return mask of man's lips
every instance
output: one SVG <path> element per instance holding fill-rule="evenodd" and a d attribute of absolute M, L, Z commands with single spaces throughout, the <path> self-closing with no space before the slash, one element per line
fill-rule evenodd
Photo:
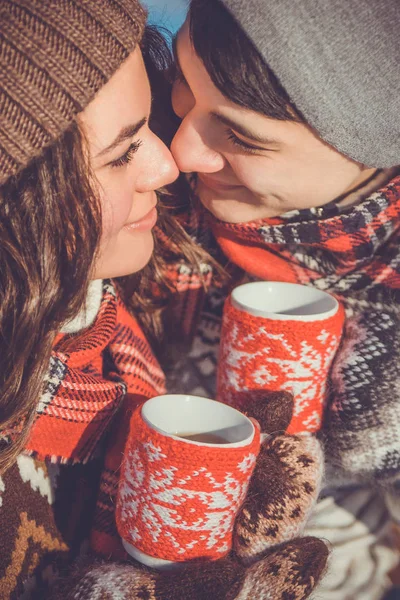
<path fill-rule="evenodd" d="M 227 191 L 236 189 L 242 186 L 238 185 L 233 185 L 218 179 L 211 176 L 200 173 L 197 174 L 199 180 L 206 186 L 216 191 Z"/>
<path fill-rule="evenodd" d="M 156 207 L 153 207 L 149 212 L 140 219 L 126 224 L 123 228 L 131 232 L 140 231 L 144 231 L 151 230 L 155 225 L 157 221 L 158 215 Z"/>

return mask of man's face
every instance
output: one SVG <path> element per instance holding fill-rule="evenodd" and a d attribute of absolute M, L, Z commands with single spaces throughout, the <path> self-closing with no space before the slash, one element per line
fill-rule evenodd
<path fill-rule="evenodd" d="M 214 85 L 190 41 L 188 24 L 185 23 L 178 35 L 175 48 L 179 74 L 173 88 L 172 99 L 174 111 L 183 120 L 172 142 L 171 149 L 176 162 L 181 171 L 198 173 L 197 193 L 204 206 L 221 220 L 234 223 L 245 222 L 272 217 L 297 209 L 321 206 L 346 193 L 371 175 L 372 171 L 349 159 L 324 142 L 307 126 L 301 123 L 271 119 L 259 113 L 243 108 L 227 99 Z"/>

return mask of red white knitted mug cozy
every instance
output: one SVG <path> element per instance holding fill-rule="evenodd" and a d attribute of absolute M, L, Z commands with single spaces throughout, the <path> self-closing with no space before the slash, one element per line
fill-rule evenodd
<path fill-rule="evenodd" d="M 134 412 L 131 419 L 129 436 L 122 465 L 116 512 L 117 528 L 123 540 L 149 557 L 170 561 L 181 562 L 198 558 L 218 559 L 226 555 L 231 548 L 234 519 L 245 497 L 260 446 L 260 432 L 257 426 L 252 425 L 253 431 L 247 444 L 239 447 L 196 443 L 155 430 L 142 418 L 142 407 Z"/>
<path fill-rule="evenodd" d="M 344 308 L 338 303 L 336 314 L 317 320 L 295 320 L 289 316 L 277 319 L 254 315 L 237 308 L 229 297 L 225 303 L 221 335 L 217 387 L 217 399 L 240 410 L 245 410 L 246 403 L 252 400 L 264 390 L 276 391 L 285 390 L 293 393 L 295 402 L 293 417 L 287 433 L 314 432 L 320 428 L 323 410 L 328 389 L 330 368 L 340 343 L 344 322 Z"/>

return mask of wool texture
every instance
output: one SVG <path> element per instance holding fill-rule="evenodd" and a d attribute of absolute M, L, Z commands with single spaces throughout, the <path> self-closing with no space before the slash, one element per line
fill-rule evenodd
<path fill-rule="evenodd" d="M 60 336 L 53 350 L 44 391 L 38 404 L 35 421 L 26 446 L 26 451 L 40 460 L 49 460 L 53 462 L 84 463 L 89 460 L 126 394 L 135 394 L 139 400 L 164 391 L 164 375 L 153 355 L 142 331 L 118 299 L 112 283 L 106 280 L 103 286 L 103 298 L 95 323 L 83 336 Z M 109 367 L 107 378 L 103 375 L 105 364 Z M 111 358 L 110 365 L 107 365 L 107 355 Z"/>
<path fill-rule="evenodd" d="M 362 484 L 343 479 L 333 479 L 329 468 L 324 477 L 320 498 L 309 513 L 310 517 L 302 534 L 309 536 L 315 536 L 328 542 L 330 551 L 327 570 L 312 597 L 321 600 L 381 600 L 385 591 L 391 586 L 390 573 L 399 561 L 399 552 L 393 541 L 393 525 L 381 492 L 368 483 Z M 215 389 L 218 354 L 219 333 L 223 306 L 227 291 L 219 288 L 212 288 L 206 297 L 191 351 L 186 353 L 177 365 L 176 371 L 169 372 L 167 385 L 171 392 L 181 391 L 202 395 L 213 394 Z M 248 406 L 249 413 L 261 424 L 262 430 L 274 433 L 285 430 L 291 418 L 293 402 L 289 394 L 277 393 L 274 400 L 272 392 L 264 399 L 259 391 L 257 407 L 250 402 Z M 263 493 L 267 499 L 271 489 L 267 488 Z M 277 523 L 270 520 L 272 527 Z M 284 518 L 278 522 L 284 524 Z"/>
<path fill-rule="evenodd" d="M 258 419 L 262 430 L 267 437 L 262 445 L 250 483 L 250 490 L 245 499 L 237 516 L 234 541 L 234 550 L 244 564 L 249 564 L 262 557 L 266 550 L 287 540 L 297 537 L 302 531 L 315 506 L 321 486 L 323 473 L 323 453 L 319 441 L 312 435 L 284 435 L 292 419 L 294 403 L 293 397 L 286 392 L 271 392 L 261 396 L 248 407 L 248 414 Z"/>
<path fill-rule="evenodd" d="M 245 498 L 260 446 L 260 430 L 255 426 L 254 434 L 247 444 L 236 448 L 219 446 L 197 445 L 167 436 L 149 427 L 142 415 L 140 406 L 131 417 L 130 432 L 125 449 L 121 471 L 116 515 L 118 530 L 122 538 L 146 554 L 167 560 L 184 561 L 200 557 L 215 560 L 226 556 L 232 547 L 233 524 L 237 513 Z"/>
<path fill-rule="evenodd" d="M 263 443 L 262 458 L 273 465 L 276 478 L 271 486 L 263 468 L 254 470 L 250 483 L 247 499 L 237 517 L 233 535 L 234 556 L 215 561 L 194 561 L 193 565 L 182 571 L 167 573 L 163 576 L 155 576 L 131 559 L 131 564 L 122 567 L 117 563 L 100 567 L 77 568 L 75 576 L 65 582 L 71 591 L 71 600 L 84 600 L 99 597 L 114 590 L 118 600 L 148 598 L 156 600 L 175 600 L 219 598 L 223 600 L 244 600 L 272 598 L 279 600 L 308 598 L 323 574 L 328 556 L 328 550 L 324 543 L 314 538 L 298 538 L 316 501 L 321 484 L 322 470 L 321 447 L 316 439 L 297 436 L 272 436 Z M 120 413 L 119 423 L 110 436 L 111 445 L 106 457 L 106 476 L 103 476 L 92 538 L 92 548 L 105 558 L 125 561 L 129 558 L 123 549 L 116 529 L 114 513 L 121 460 L 132 416 L 132 406 Z M 293 400 L 288 394 L 271 394 L 271 401 L 266 397 L 257 400 L 251 409 L 257 415 L 264 415 L 264 424 L 272 423 L 283 431 L 292 417 Z M 281 408 L 279 420 L 275 409 L 278 402 Z M 267 553 L 267 560 L 258 560 Z M 61 590 L 65 591 L 65 585 L 61 584 Z"/>
<path fill-rule="evenodd" d="M 40 461 L 29 456 L 20 455 L 15 463 L 0 479 L 0 599 L 5 600 L 17 600 L 24 598 L 35 600 L 44 600 L 49 587 L 53 584 L 58 574 L 64 570 L 79 554 L 89 537 L 102 463 L 98 457 L 83 465 L 54 464 L 47 461 Z"/>
<path fill-rule="evenodd" d="M 114 549 L 119 556 L 126 557 L 115 526 L 114 501 L 123 449 L 125 416 L 146 399 L 164 391 L 164 376 L 138 324 L 122 305 L 111 281 L 104 281 L 100 308 L 93 325 L 80 334 L 59 336 L 52 354 L 48 377 L 38 406 L 36 419 L 25 452 L 0 480 L 0 582 L 1 598 L 19 598 L 25 588 L 31 590 L 32 597 L 43 599 L 46 584 L 54 578 L 54 571 L 68 564 L 79 551 L 81 544 L 90 537 L 103 556 L 111 556 Z M 116 442 L 107 450 L 107 434 L 115 436 Z"/>
<path fill-rule="evenodd" d="M 329 571 L 320 584 L 316 597 L 326 600 L 378 600 L 390 584 L 389 573 L 398 561 L 398 552 L 391 538 L 391 525 L 385 499 L 395 521 L 399 513 L 398 480 L 400 443 L 398 427 L 398 364 L 399 200 L 399 177 L 393 174 L 390 181 L 375 192 L 358 190 L 351 204 L 333 203 L 324 207 L 293 212 L 278 218 L 242 226 L 220 223 L 195 204 L 186 217 L 186 229 L 203 247 L 211 250 L 230 274 L 232 279 L 223 286 L 216 279 L 209 292 L 199 300 L 187 294 L 172 303 L 169 312 L 170 327 L 176 330 L 185 322 L 186 332 L 192 331 L 184 308 L 197 300 L 201 305 L 201 316 L 197 315 L 192 328 L 195 332 L 192 343 L 186 340 L 186 351 L 167 375 L 167 387 L 170 392 L 195 393 L 212 397 L 215 393 L 222 314 L 225 301 L 234 286 L 255 279 L 280 280 L 316 286 L 338 296 L 346 309 L 346 325 L 341 349 L 337 355 L 332 374 L 340 384 L 329 397 L 321 434 L 324 440 L 327 468 L 324 495 L 317 504 L 305 532 L 328 540 L 333 550 Z M 253 413 L 260 423 L 263 415 Z"/>
<path fill-rule="evenodd" d="M 294 396 L 294 408 L 293 417 L 288 429 L 288 433 L 317 432 L 321 425 L 323 411 L 330 388 L 330 368 L 340 343 L 344 320 L 344 309 L 339 305 L 335 314 L 323 319 L 312 321 L 293 320 L 288 316 L 284 320 L 252 315 L 235 307 L 229 296 L 225 303 L 221 333 L 217 387 L 217 399 L 227 403 L 240 410 L 244 409 L 249 398 L 254 398 L 255 393 L 267 390 L 292 392 Z"/>
<path fill-rule="evenodd" d="M 400 53 L 397 42 L 400 17 L 400 4 L 392 0 L 375 0 L 370 3 L 363 0 L 333 0 L 327 1 L 303 0 L 297 3 L 290 0 L 221 0 L 250 39 L 289 96 L 292 103 L 321 138 L 340 152 L 363 164 L 373 167 L 391 167 L 399 163 L 398 143 L 400 102 L 394 90 L 399 88 L 398 67 Z"/>
<path fill-rule="evenodd" d="M 0 108 L 2 117 L 0 127 L 0 185 L 23 168 L 61 135 L 109 79 L 134 49 L 141 38 L 145 25 L 146 13 L 137 0 L 95 0 L 3 0 L 0 5 L 0 62 L 2 75 L 0 85 Z"/>
<path fill-rule="evenodd" d="M 348 484 L 325 491 L 310 519 L 305 530 L 305 535 L 315 536 L 328 542 L 330 550 L 329 567 L 320 583 L 316 597 L 320 600 L 379 600 L 386 599 L 385 593 L 392 585 L 390 574 L 399 562 L 399 545 L 393 543 L 393 527 L 387 509 L 380 493 L 369 485 Z"/>
<path fill-rule="evenodd" d="M 226 559 L 209 563 L 200 563 L 182 571 L 163 574 L 151 572 L 129 564 L 90 564 L 76 572 L 75 576 L 69 580 L 69 587 L 61 586 L 52 596 L 52 600 L 207 600 L 267 600 L 305 600 L 311 593 L 324 570 L 327 556 L 327 549 L 323 542 L 314 538 L 303 538 L 293 542 L 289 542 L 272 552 L 265 558 L 246 570 L 236 560 Z"/>
<path fill-rule="evenodd" d="M 311 436 L 273 435 L 267 444 L 262 447 L 251 485 L 251 491 L 242 506 L 236 522 L 235 551 L 244 563 L 252 563 L 258 558 L 262 557 L 266 550 L 285 540 L 296 538 L 303 530 L 308 519 L 314 508 L 321 485 L 323 456 L 318 440 Z"/>

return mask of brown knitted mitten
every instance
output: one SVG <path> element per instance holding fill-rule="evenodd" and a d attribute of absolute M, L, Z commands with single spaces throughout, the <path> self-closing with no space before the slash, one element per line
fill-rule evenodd
<path fill-rule="evenodd" d="M 234 549 L 243 562 L 247 564 L 253 561 L 263 554 L 267 548 L 297 537 L 301 533 L 316 502 L 320 489 L 323 471 L 323 454 L 319 441 L 313 436 L 308 434 L 295 436 L 283 434 L 290 422 L 293 410 L 293 397 L 285 392 L 271 393 L 250 405 L 247 414 L 257 419 L 263 432 L 269 435 L 262 445 L 246 499 L 236 520 L 236 533 L 234 537 Z"/>
<path fill-rule="evenodd" d="M 205 563 L 201 562 L 186 569 L 167 573 L 155 573 L 130 563 L 92 563 L 78 570 L 51 595 L 52 600 L 267 600 L 303 600 L 307 598 L 320 578 L 325 566 L 328 552 L 324 543 L 316 538 L 302 538 L 285 544 L 270 552 L 266 557 L 247 569 L 231 558 Z"/>

